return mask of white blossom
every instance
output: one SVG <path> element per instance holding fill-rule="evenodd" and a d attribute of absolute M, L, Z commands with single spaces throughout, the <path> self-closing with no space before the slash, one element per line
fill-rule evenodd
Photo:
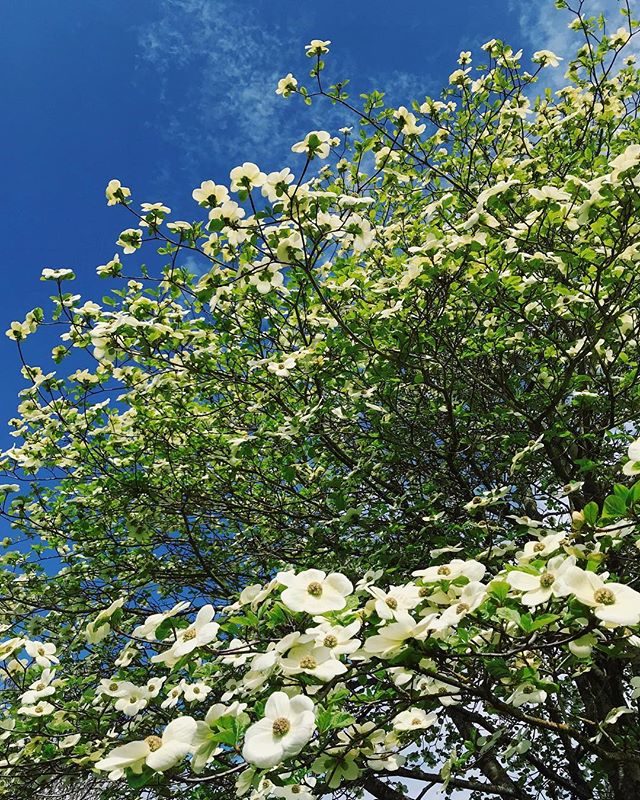
<path fill-rule="evenodd" d="M 242 754 L 246 761 L 262 769 L 272 768 L 288 758 L 299 753 L 311 738 L 315 729 L 314 701 L 303 695 L 298 695 L 291 698 L 283 692 L 279 691 L 272 694 L 266 702 L 264 718 L 250 726 L 246 732 Z"/>
<path fill-rule="evenodd" d="M 315 569 L 309 569 L 297 574 L 290 572 L 280 572 L 277 576 L 278 582 L 286 587 L 281 596 L 282 602 L 293 611 L 304 612 L 314 615 L 339 610 L 345 607 L 347 596 L 353 592 L 353 587 L 350 581 L 341 573 L 332 573 L 328 575 L 323 571 Z"/>

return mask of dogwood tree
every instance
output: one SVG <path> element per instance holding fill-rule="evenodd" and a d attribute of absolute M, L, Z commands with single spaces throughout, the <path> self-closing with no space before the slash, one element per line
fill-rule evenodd
<path fill-rule="evenodd" d="M 55 291 L 50 313 L 36 308 L 6 331 L 20 349 L 26 383 L 13 429 L 16 444 L 3 454 L 2 514 L 9 527 L 0 572 L 2 693 L 0 787 L 3 796 L 186 797 L 305 798 L 368 793 L 381 800 L 465 791 L 470 798 L 630 798 L 640 793 L 640 571 L 639 314 L 640 210 L 640 73 L 628 48 L 639 25 L 626 5 L 619 25 L 587 17 L 579 4 L 572 21 L 580 47 L 568 65 L 547 49 L 527 55 L 493 39 L 478 53 L 462 52 L 441 96 L 390 109 L 377 91 L 353 101 L 342 82 L 326 82 L 328 40 L 309 43 L 310 82 L 288 74 L 274 88 L 283 98 L 334 102 L 353 122 L 338 132 L 314 130 L 293 146 L 292 166 L 267 174 L 251 162 L 232 168 L 227 184 L 207 179 L 193 191 L 193 220 L 175 220 L 164 203 L 141 202 L 117 179 L 107 185 L 106 201 L 126 216 L 117 251 L 97 272 L 112 282 L 101 303 L 73 294 L 70 269 L 43 270 Z M 43 328 L 56 337 L 52 366 L 33 366 L 25 339 Z M 558 91 L 546 88 L 550 71 L 567 68 Z"/>

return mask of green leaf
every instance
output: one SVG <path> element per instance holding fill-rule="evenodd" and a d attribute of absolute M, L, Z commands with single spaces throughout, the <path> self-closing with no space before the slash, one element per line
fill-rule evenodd
<path fill-rule="evenodd" d="M 533 620 L 528 631 L 532 632 L 538 630 L 556 621 L 562 617 L 558 614 L 547 613 L 533 619 Z"/>
<path fill-rule="evenodd" d="M 603 509 L 603 517 L 612 518 L 616 518 L 624 516 L 626 513 L 626 490 L 625 492 L 625 499 L 617 495 L 610 495 L 605 498 Z"/>
<path fill-rule="evenodd" d="M 584 507 L 583 512 L 584 517 L 586 522 L 590 525 L 595 526 L 597 523 L 599 516 L 599 507 L 595 502 L 591 501 Z"/>

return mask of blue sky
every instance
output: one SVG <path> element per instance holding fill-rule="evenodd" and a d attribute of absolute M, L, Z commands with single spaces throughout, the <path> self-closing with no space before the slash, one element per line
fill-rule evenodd
<path fill-rule="evenodd" d="M 119 231 L 130 225 L 124 210 L 106 208 L 103 188 L 113 176 L 132 188 L 136 201 L 166 202 L 180 219 L 192 217 L 191 189 L 205 179 L 226 180 L 231 167 L 248 159 L 269 170 L 296 163 L 289 146 L 313 127 L 338 128 L 350 121 L 326 105 L 310 110 L 297 101 L 284 101 L 273 93 L 277 79 L 289 71 L 302 76 L 309 67 L 302 47 L 313 37 L 333 41 L 328 67 L 331 78 L 351 78 L 356 89 L 384 89 L 395 105 L 436 92 L 453 70 L 460 49 L 476 49 L 494 35 L 528 51 L 549 46 L 561 52 L 567 41 L 566 27 L 549 0 L 395 0 L 322 0 L 107 0 L 4 0 L 0 47 L 1 101 L 0 166 L 4 190 L 0 221 L 3 291 L 0 301 L 0 355 L 3 371 L 0 386 L 0 448 L 9 442 L 5 421 L 15 413 L 18 390 L 23 386 L 15 346 L 2 334 L 11 322 L 36 305 L 46 305 L 52 284 L 38 281 L 42 267 L 72 267 L 79 276 L 73 290 L 98 301 L 110 286 L 95 277 L 95 267 L 112 258 Z M 43 366 L 53 338 L 40 335 L 29 348 L 29 362 Z M 609 0 L 591 0 L 597 6 Z"/>

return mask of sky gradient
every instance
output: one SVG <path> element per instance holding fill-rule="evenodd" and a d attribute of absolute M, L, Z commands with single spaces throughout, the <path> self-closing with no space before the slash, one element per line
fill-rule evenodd
<path fill-rule="evenodd" d="M 502 38 L 528 52 L 547 46 L 560 52 L 569 44 L 566 28 L 550 0 L 452 0 L 446 3 L 423 0 L 324 0 L 323 4 L 294 0 L 124 0 L 56 0 L 5 0 L 0 38 L 1 102 L 5 117 L 0 132 L 3 206 L 0 218 L 4 288 L 0 301 L 0 357 L 4 373 L 0 387 L 0 448 L 10 443 L 5 422 L 16 413 L 17 393 L 23 386 L 15 344 L 3 335 L 10 323 L 38 304 L 46 308 L 53 284 L 39 281 L 42 268 L 73 267 L 78 277 L 73 290 L 98 301 L 110 288 L 95 276 L 95 267 L 112 259 L 119 231 L 131 224 L 123 209 L 106 207 L 103 187 L 114 176 L 132 189 L 136 202 L 165 202 L 179 219 L 193 216 L 192 189 L 205 179 L 226 181 L 231 167 L 250 159 L 266 170 L 297 165 L 289 146 L 315 127 L 334 130 L 352 121 L 326 104 L 308 110 L 298 99 L 284 101 L 273 93 L 278 78 L 290 71 L 303 77 L 309 69 L 303 46 L 313 37 L 332 40 L 327 72 L 331 79 L 351 78 L 353 91 L 384 90 L 394 105 L 436 94 L 456 65 L 460 49 L 476 50 L 490 37 Z M 28 342 L 29 363 L 49 368 L 45 356 L 56 341 L 44 332 Z M 593 0 L 592 6 L 612 5 L 604 0 Z"/>

